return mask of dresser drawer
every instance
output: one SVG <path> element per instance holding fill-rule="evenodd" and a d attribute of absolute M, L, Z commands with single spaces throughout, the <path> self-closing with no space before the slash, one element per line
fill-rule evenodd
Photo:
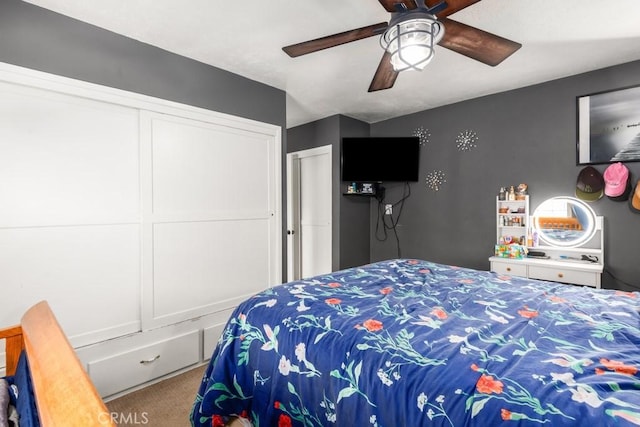
<path fill-rule="evenodd" d="M 100 360 L 88 362 L 88 372 L 97 389 L 102 396 L 108 396 L 141 384 L 199 362 L 200 358 L 200 331 L 196 330 L 183 335 L 160 341 Z"/>
<path fill-rule="evenodd" d="M 527 277 L 527 264 L 522 264 L 509 262 L 491 261 L 491 270 L 499 274 L 516 276 Z"/>
<path fill-rule="evenodd" d="M 529 268 L 529 278 L 560 282 L 590 286 L 594 287 L 598 287 L 598 273 L 565 269 L 561 267 L 551 267 L 535 266 L 531 265 Z"/>

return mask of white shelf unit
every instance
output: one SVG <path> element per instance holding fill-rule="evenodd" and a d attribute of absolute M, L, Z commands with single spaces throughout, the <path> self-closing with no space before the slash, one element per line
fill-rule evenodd
<path fill-rule="evenodd" d="M 504 238 L 510 237 L 510 238 L 519 240 L 524 237 L 525 241 L 522 243 L 526 245 L 527 233 L 529 229 L 530 216 L 529 205 L 529 197 L 527 194 L 523 200 L 500 200 L 496 196 L 496 244 L 500 244 L 501 237 Z M 502 210 L 507 209 L 507 212 L 499 212 Z"/>

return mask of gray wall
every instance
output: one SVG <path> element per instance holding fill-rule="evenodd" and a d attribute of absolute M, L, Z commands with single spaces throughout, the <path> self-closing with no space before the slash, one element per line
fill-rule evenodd
<path fill-rule="evenodd" d="M 342 184 L 340 180 L 340 142 L 342 137 L 349 136 L 369 136 L 369 124 L 345 116 L 335 115 L 330 117 L 307 124 L 288 129 L 287 133 L 288 149 L 289 153 L 327 145 L 332 145 L 332 257 L 332 266 L 334 270 L 365 264 L 369 262 L 369 198 L 358 196 L 342 196 Z"/>
<path fill-rule="evenodd" d="M 253 81 L 232 73 L 195 61 L 18 0 L 0 0 L 0 61 L 54 74 L 156 97 L 280 126 L 283 130 L 283 153 L 286 152 L 286 96 L 284 91 Z M 286 272 L 286 240 L 283 233 L 283 279 Z M 284 217 L 286 201 L 283 196 L 283 228 L 286 224 Z M 283 195 L 285 179 L 283 154 Z"/>
<path fill-rule="evenodd" d="M 501 186 L 528 183 L 532 210 L 547 197 L 559 195 L 574 195 L 577 176 L 582 167 L 576 165 L 576 96 L 631 86 L 640 85 L 640 61 L 613 67 L 421 112 L 371 125 L 371 136 L 411 135 L 419 126 L 429 129 L 431 135 L 428 143 L 421 149 L 420 182 L 412 184 L 412 195 L 407 201 L 398 227 L 403 257 L 414 257 L 479 269 L 488 269 L 495 239 L 495 197 Z M 603 288 L 633 289 L 624 283 L 615 280 L 610 274 L 640 289 L 640 215 L 631 212 L 626 203 L 614 202 L 605 198 L 591 204 L 597 214 L 605 217 L 605 273 L 603 277 Z M 395 241 L 391 239 L 383 243 L 377 241 L 371 228 L 371 262 L 397 256 Z M 464 153 L 456 148 L 456 135 L 465 130 L 475 131 L 479 138 L 476 148 Z M 444 171 L 447 180 L 437 192 L 429 189 L 425 183 L 426 175 L 434 171 Z M 387 201 L 394 202 L 401 197 L 402 185 L 387 185 Z M 635 182 L 640 176 L 640 163 L 627 163 Z M 370 213 L 372 223 L 376 214 L 373 202 Z M 602 173 L 608 165 L 595 165 Z"/>

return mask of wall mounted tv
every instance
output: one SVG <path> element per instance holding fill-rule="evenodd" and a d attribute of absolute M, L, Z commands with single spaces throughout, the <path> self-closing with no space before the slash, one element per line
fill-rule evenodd
<path fill-rule="evenodd" d="M 417 182 L 419 177 L 419 153 L 420 145 L 418 137 L 343 137 L 342 141 L 341 154 L 341 174 L 343 181 L 358 182 Z"/>

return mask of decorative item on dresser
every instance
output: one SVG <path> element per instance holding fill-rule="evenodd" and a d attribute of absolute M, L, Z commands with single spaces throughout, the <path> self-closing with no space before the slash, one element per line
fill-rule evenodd
<path fill-rule="evenodd" d="M 601 277 L 604 267 L 604 240 L 603 217 L 597 216 L 587 204 L 577 199 L 569 197 L 555 197 L 542 202 L 532 217 L 525 217 L 531 228 L 525 235 L 530 236 L 524 244 L 528 255 L 516 257 L 506 257 L 497 255 L 490 258 L 491 270 L 498 273 L 601 288 Z M 503 215 L 499 212 L 501 204 L 511 203 L 498 201 L 498 225 Z M 498 226 L 498 240 L 503 234 L 504 226 Z"/>

